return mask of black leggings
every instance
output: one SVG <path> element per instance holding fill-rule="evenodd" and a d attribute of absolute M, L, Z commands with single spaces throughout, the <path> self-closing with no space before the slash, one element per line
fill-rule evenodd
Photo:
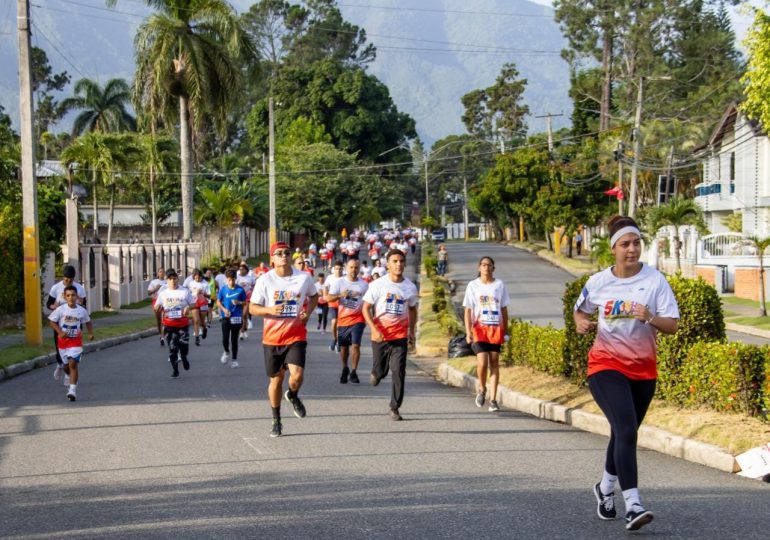
<path fill-rule="evenodd" d="M 318 315 L 318 326 L 325 330 L 327 326 L 328 312 L 329 308 L 327 303 L 322 304 L 318 304 L 318 309 L 320 309 L 320 313 Z"/>
<path fill-rule="evenodd" d="M 599 372 L 588 378 L 588 385 L 594 399 L 605 415 L 611 427 L 611 433 L 606 455 L 605 469 L 609 474 L 618 476 L 622 491 L 638 487 L 637 452 L 637 431 L 643 420 L 655 392 L 656 380 L 631 380 L 619 372 L 609 370 Z"/>
<path fill-rule="evenodd" d="M 230 353 L 230 351 L 232 360 L 237 360 L 238 352 L 238 339 L 242 324 L 240 323 L 235 324 L 231 323 L 229 318 L 224 318 L 221 320 L 222 336 L 222 342 L 224 351 Z"/>

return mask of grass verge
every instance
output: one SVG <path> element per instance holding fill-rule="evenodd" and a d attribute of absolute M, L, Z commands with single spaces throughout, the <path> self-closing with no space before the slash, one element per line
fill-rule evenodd
<path fill-rule="evenodd" d="M 140 309 L 147 306 L 150 306 L 152 302 L 152 298 L 146 298 L 146 299 L 126 305 L 121 306 L 121 309 L 126 309 L 131 310 L 136 309 Z"/>
<path fill-rule="evenodd" d="M 718 446 L 733 454 L 737 454 L 766 443 L 770 440 L 770 425 L 757 419 L 734 414 L 716 412 L 704 409 L 688 409 L 674 406 L 654 399 L 644 421 L 645 425 L 654 426 L 669 432 Z M 588 389 L 574 384 L 564 378 L 551 376 L 534 370 L 526 366 L 511 366 L 500 368 L 500 384 L 508 388 L 532 397 L 555 402 L 570 407 L 601 414 Z M 464 372 L 476 376 L 476 359 L 468 357 L 448 361 L 450 365 Z"/>
<path fill-rule="evenodd" d="M 47 335 L 43 338 L 49 342 L 41 346 L 33 346 L 24 344 L 14 345 L 0 349 L 0 366 L 2 368 L 34 358 L 54 351 L 51 340 Z M 129 334 L 151 328 L 155 326 L 155 317 L 147 317 L 137 320 L 101 328 L 96 326 L 94 330 L 95 336 L 95 340 L 105 339 L 125 334 Z"/>
<path fill-rule="evenodd" d="M 432 310 L 433 294 L 433 282 L 423 273 L 421 276 L 419 294 L 420 298 L 419 307 L 419 318 L 420 322 L 419 331 L 420 336 L 419 341 L 420 346 L 432 349 L 439 349 L 445 353 L 447 349 L 448 338 L 438 321 L 438 314 Z"/>
<path fill-rule="evenodd" d="M 750 316 L 729 316 L 725 312 L 725 321 L 728 322 L 740 325 L 749 326 L 764 330 L 770 330 L 770 317 L 766 317 L 758 316 L 754 317 Z"/>

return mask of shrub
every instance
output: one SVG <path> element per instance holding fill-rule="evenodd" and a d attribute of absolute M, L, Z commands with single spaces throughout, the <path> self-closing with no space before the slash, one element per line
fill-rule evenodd
<path fill-rule="evenodd" d="M 562 352 L 564 340 L 564 331 L 550 327 L 539 327 L 518 319 L 511 321 L 509 327 L 510 341 L 504 346 L 501 356 L 503 363 L 507 365 L 515 364 L 522 365 L 527 365 L 535 369 L 552 375 L 561 376 L 565 374 L 565 364 Z"/>
<path fill-rule="evenodd" d="M 563 313 L 565 325 L 563 344 L 561 350 L 564 360 L 564 374 L 578 384 L 583 385 L 586 381 L 588 352 L 592 345 L 596 334 L 581 335 L 577 333 L 573 317 L 574 306 L 585 284 L 590 276 L 586 275 L 567 283 L 563 298 Z"/>
<path fill-rule="evenodd" d="M 687 390 L 678 384 L 680 367 L 691 348 L 700 342 L 724 342 L 726 338 L 724 321 L 720 299 L 714 287 L 707 283 L 701 278 L 693 279 L 685 278 L 678 274 L 667 278 L 672 288 L 679 308 L 680 316 L 677 334 L 670 336 L 658 333 L 658 363 L 659 377 L 657 390 L 660 397 L 680 402 L 686 397 L 682 392 Z"/>
<path fill-rule="evenodd" d="M 675 389 L 671 394 L 676 396 L 679 403 L 689 406 L 706 405 L 720 411 L 729 411 L 742 412 L 752 416 L 761 415 L 767 398 L 767 377 L 766 368 L 770 354 L 770 348 L 736 343 L 703 342 L 695 344 L 689 351 L 681 363 Z"/>
<path fill-rule="evenodd" d="M 16 206 L 9 204 L 2 204 L 0 208 L 0 235 L 3 239 L 0 255 L 3 259 L 3 263 L 0 267 L 0 282 L 4 283 L 0 291 L 0 313 L 16 313 L 23 310 L 23 294 L 19 292 L 24 290 L 24 270 L 23 265 L 21 205 Z"/>

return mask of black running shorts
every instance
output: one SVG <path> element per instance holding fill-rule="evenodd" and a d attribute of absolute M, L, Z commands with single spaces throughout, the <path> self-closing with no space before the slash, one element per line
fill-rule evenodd
<path fill-rule="evenodd" d="M 288 364 L 295 365 L 304 368 L 306 359 L 307 341 L 298 341 L 285 346 L 263 345 L 264 358 L 266 371 L 268 377 L 273 377 L 279 374 L 281 370 L 286 368 Z"/>
<path fill-rule="evenodd" d="M 471 346 L 472 350 L 476 354 L 488 352 L 501 352 L 501 344 L 494 344 L 486 342 L 476 342 L 474 341 Z"/>

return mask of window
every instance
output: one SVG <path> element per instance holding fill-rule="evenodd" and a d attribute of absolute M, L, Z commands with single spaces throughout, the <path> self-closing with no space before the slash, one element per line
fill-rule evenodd
<path fill-rule="evenodd" d="M 695 196 L 705 196 L 713 194 L 721 194 L 721 184 L 712 184 L 710 185 L 701 185 L 695 189 Z M 734 186 L 735 185 L 731 184 L 731 194 L 734 190 Z"/>

